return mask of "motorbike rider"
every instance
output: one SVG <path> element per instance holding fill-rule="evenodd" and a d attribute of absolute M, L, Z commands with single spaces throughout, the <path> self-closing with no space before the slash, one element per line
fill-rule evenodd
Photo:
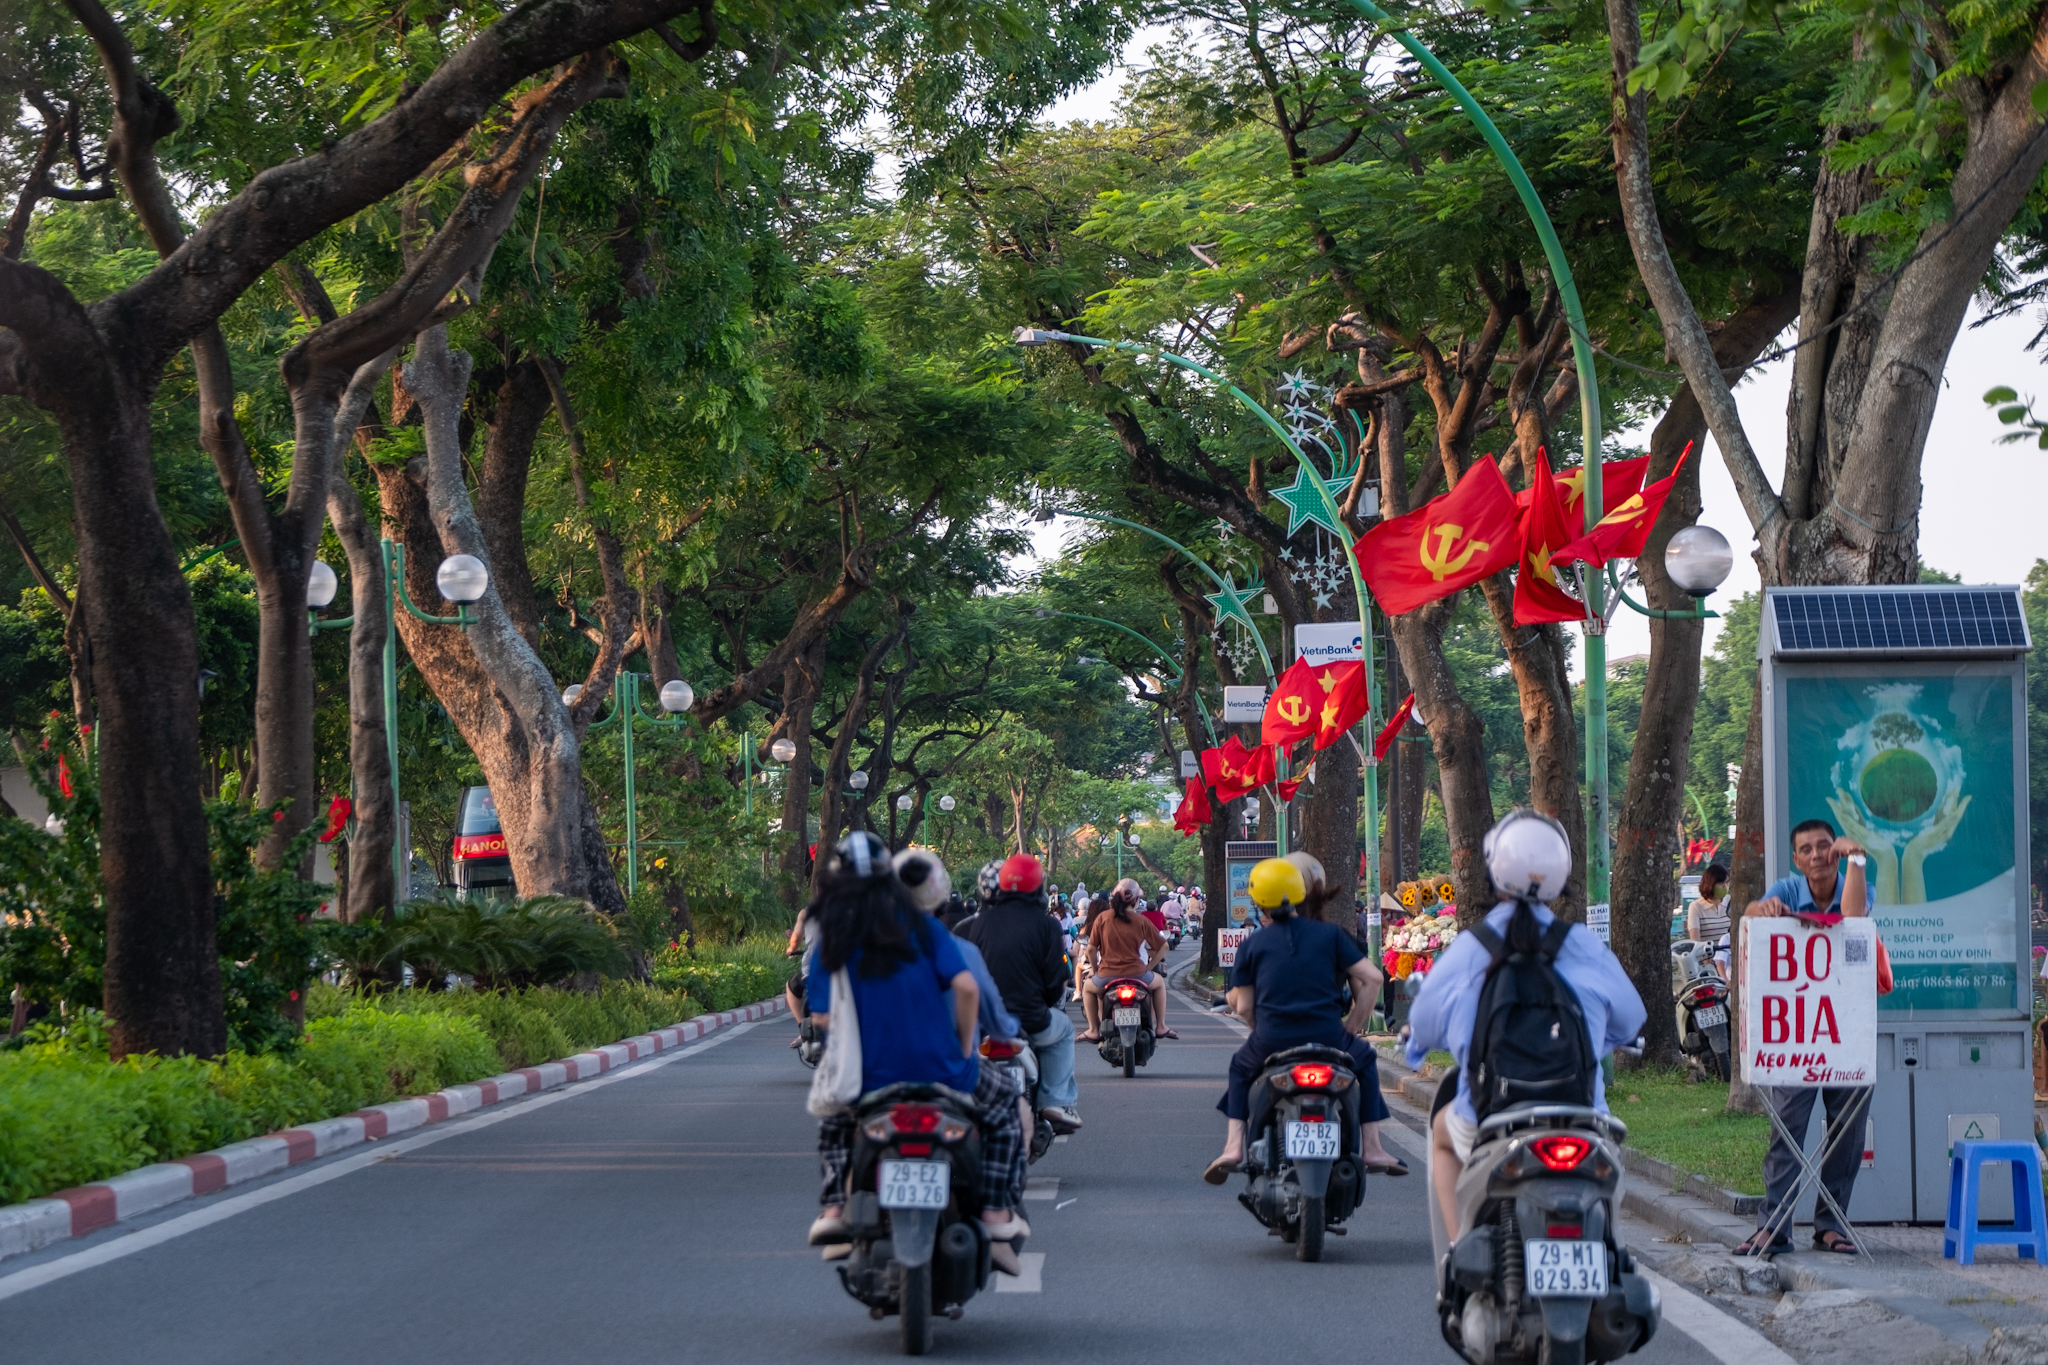
<path fill-rule="evenodd" d="M 1128 978 L 1144 982 L 1151 993 L 1154 1039 L 1178 1039 L 1179 1035 L 1164 1025 L 1165 974 L 1148 968 L 1138 955 L 1143 947 L 1155 963 L 1162 958 L 1166 943 L 1158 928 L 1138 910 L 1142 894 L 1134 879 L 1126 878 L 1115 885 L 1105 911 L 1096 916 L 1089 933 L 1088 955 L 1094 972 L 1084 981 L 1084 1008 L 1090 1025 L 1079 1041 L 1100 1042 L 1102 989 L 1113 979 Z"/>
<path fill-rule="evenodd" d="M 1411 1007 L 1406 1049 L 1408 1064 L 1419 1067 L 1430 1049 L 1450 1050 L 1458 1064 L 1457 1096 L 1432 1119 L 1432 1183 L 1447 1227 L 1454 1239 L 1460 1232 L 1455 1196 L 1457 1181 L 1477 1137 L 1477 1120 L 1469 1089 L 1468 1055 L 1475 1031 L 1478 1002 L 1493 958 L 1477 935 L 1460 933 L 1439 956 Z M 1528 808 L 1516 808 L 1503 817 L 1485 836 L 1481 849 L 1498 901 L 1484 923 L 1516 952 L 1534 952 L 1535 941 L 1519 941 L 1508 933 L 1511 921 L 1528 926 L 1516 917 L 1518 901 L 1531 907 L 1536 934 L 1549 927 L 1556 917 L 1546 903 L 1564 890 L 1573 862 L 1569 838 L 1558 820 Z M 1554 970 L 1577 996 L 1596 1059 L 1637 1038 L 1647 1017 L 1642 999 L 1613 953 L 1583 924 L 1572 925 L 1554 961 Z M 1592 1080 L 1594 1107 L 1606 1112 L 1603 1077 L 1596 1067 Z"/>
<path fill-rule="evenodd" d="M 814 1024 L 829 1027 L 833 973 L 845 968 L 857 1005 L 863 1093 L 900 1082 L 937 1083 L 971 1096 L 982 1143 L 977 1181 L 996 1267 L 1013 1276 L 1022 1270 L 1013 1244 L 1030 1232 L 1017 1212 L 1027 1163 L 1020 1120 L 1019 1086 L 1004 1068 L 978 1066 L 977 1037 L 982 993 L 956 939 L 910 903 L 885 846 L 871 833 L 857 831 L 832 850 L 812 912 L 820 926 L 807 989 Z M 849 1241 L 843 1201 L 855 1134 L 853 1114 L 843 1112 L 820 1122 L 821 1212 L 809 1229 L 809 1244 L 834 1247 Z"/>
<path fill-rule="evenodd" d="M 961 935 L 987 959 L 989 970 L 1005 1005 L 1016 1017 L 1039 1062 L 1039 1112 L 1060 1132 L 1075 1132 L 1083 1126 L 1076 1110 L 1078 1090 L 1074 1074 L 1074 1031 L 1070 1019 L 1060 1007 L 1066 984 L 1066 957 L 1063 936 L 1044 903 L 1042 863 L 1030 854 L 1015 854 L 999 868 L 999 888 L 975 921 L 962 927 Z"/>
<path fill-rule="evenodd" d="M 1310 883 L 1297 859 L 1306 859 L 1319 881 L 1321 866 L 1302 854 L 1262 860 L 1251 869 L 1248 888 L 1252 901 L 1270 920 L 1239 947 L 1227 994 L 1230 1010 L 1253 1030 L 1231 1059 L 1226 1092 L 1217 1107 L 1227 1119 L 1225 1148 L 1203 1173 L 1207 1183 L 1222 1184 L 1244 1161 L 1250 1090 L 1273 1053 L 1311 1044 L 1337 1048 L 1348 1052 L 1362 1089 L 1360 1156 L 1370 1172 L 1405 1176 L 1409 1169 L 1383 1147 L 1378 1125 L 1391 1116 L 1379 1086 L 1376 1054 L 1362 1036 L 1383 975 L 1340 927 L 1296 912 L 1313 907 Z M 1343 1009 L 1343 989 L 1348 982 L 1352 999 L 1348 1016 Z"/>

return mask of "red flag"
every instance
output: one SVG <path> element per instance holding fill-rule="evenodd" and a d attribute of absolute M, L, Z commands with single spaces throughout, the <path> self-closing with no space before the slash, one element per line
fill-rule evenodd
<path fill-rule="evenodd" d="M 1322 700 L 1317 712 L 1317 723 L 1313 747 L 1317 752 L 1338 741 L 1349 728 L 1366 715 L 1368 708 L 1367 684 L 1362 662 L 1351 660 L 1328 665 L 1317 671 Z"/>
<path fill-rule="evenodd" d="M 1628 460 L 1604 462 L 1601 466 L 1603 515 L 1616 509 L 1623 500 L 1640 490 L 1648 468 L 1648 456 Z M 1583 494 L 1586 472 L 1583 466 L 1559 472 L 1553 471 L 1553 479 L 1569 525 L 1576 528 L 1584 524 Z M 1516 494 L 1517 507 L 1525 510 L 1530 506 L 1535 485 Z"/>
<path fill-rule="evenodd" d="M 1373 750 L 1375 761 L 1381 760 L 1413 713 L 1415 701 L 1412 691 L 1402 702 L 1376 737 Z"/>
<path fill-rule="evenodd" d="M 1250 756 L 1234 734 L 1222 747 L 1205 750 L 1201 756 L 1204 779 L 1219 800 L 1228 801 L 1241 796 L 1256 783 L 1248 780 L 1245 771 Z"/>
<path fill-rule="evenodd" d="M 1275 785 L 1280 799 L 1284 802 L 1292 800 L 1296 792 L 1302 784 L 1304 778 L 1294 778 L 1287 780 L 1280 781 Z"/>
<path fill-rule="evenodd" d="M 1516 625 L 1585 620 L 1587 613 L 1583 603 L 1563 591 L 1551 559 L 1575 537 L 1576 529 L 1566 518 L 1559 496 L 1557 481 L 1552 478 L 1546 456 L 1539 450 L 1535 459 L 1535 473 L 1532 482 L 1533 498 L 1522 519 L 1522 550 L 1515 588 L 1513 614 Z"/>
<path fill-rule="evenodd" d="M 1206 788 L 1200 778 L 1192 777 L 1187 780 L 1186 793 L 1174 816 L 1174 824 L 1185 835 L 1191 835 L 1213 818 L 1213 808 L 1209 800 Z"/>
<path fill-rule="evenodd" d="M 1626 499 L 1589 531 L 1561 549 L 1552 558 L 1552 564 L 1560 566 L 1582 561 L 1599 567 L 1611 559 L 1638 557 L 1692 447 L 1689 441 L 1670 475 Z"/>
<path fill-rule="evenodd" d="M 1248 786 L 1257 786 L 1272 782 L 1276 776 L 1278 746 L 1262 744 L 1248 753 L 1245 774 Z"/>
<path fill-rule="evenodd" d="M 1315 732 L 1317 708 L 1325 689 L 1318 687 L 1316 677 L 1319 670 L 1302 657 L 1286 670 L 1277 681 L 1267 701 L 1262 721 L 1261 736 L 1263 744 L 1289 744 Z"/>
<path fill-rule="evenodd" d="M 336 795 L 332 800 L 328 812 L 328 826 L 319 837 L 319 842 L 325 843 L 333 841 L 343 832 L 352 813 L 352 801 L 348 797 Z"/>
<path fill-rule="evenodd" d="M 1514 563 L 1520 546 L 1513 496 L 1493 459 L 1477 459 L 1454 489 L 1406 515 L 1383 522 L 1366 533 L 1354 547 L 1363 575 L 1384 611 L 1397 616 L 1470 585 Z"/>

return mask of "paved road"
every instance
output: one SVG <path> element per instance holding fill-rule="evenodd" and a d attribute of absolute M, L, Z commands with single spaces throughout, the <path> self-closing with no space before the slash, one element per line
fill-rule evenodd
<path fill-rule="evenodd" d="M 0 1267 L 0 1337 L 6 1358 L 43 1365 L 319 1365 L 359 1361 L 679 1363 L 882 1359 L 898 1355 L 896 1322 L 872 1322 L 801 1238 L 815 1207 L 814 1125 L 802 1109 L 809 1076 L 787 1049 L 787 1022 L 737 1027 L 668 1059 L 309 1167 Z M 1324 1263 L 1307 1266 L 1198 1173 L 1220 1143 L 1221 1118 L 1213 1109 L 1237 1034 L 1176 996 L 1172 1019 L 1183 1035 L 1129 1082 L 1084 1050 L 1081 1107 L 1088 1127 L 1038 1164 L 1028 1212 L 1037 1276 L 970 1302 L 963 1321 L 935 1323 L 936 1355 L 1037 1364 L 1098 1354 L 1129 1362 L 1215 1360 L 1250 1349 L 1264 1359 L 1454 1361 L 1433 1320 L 1423 1176 L 1374 1179 L 1348 1237 L 1329 1239 Z M 1708 1365 L 1717 1357 L 1668 1328 L 1637 1360 L 1647 1365 Z"/>

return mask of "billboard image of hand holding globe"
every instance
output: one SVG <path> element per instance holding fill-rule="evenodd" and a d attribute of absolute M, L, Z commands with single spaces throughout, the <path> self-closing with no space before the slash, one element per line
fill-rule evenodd
<path fill-rule="evenodd" d="M 2013 677 L 1964 665 L 1947 677 L 1798 676 L 1785 678 L 1789 819 L 1824 818 L 1865 847 L 1878 906 L 1874 917 L 1892 962 L 1898 989 L 1880 1003 L 1884 1009 L 2012 1009 L 2021 998 L 2016 920 Z"/>

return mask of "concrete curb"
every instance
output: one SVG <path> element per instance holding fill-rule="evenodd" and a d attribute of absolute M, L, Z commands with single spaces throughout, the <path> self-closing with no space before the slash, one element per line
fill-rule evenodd
<path fill-rule="evenodd" d="M 164 1163 L 0 1209 L 0 1260 L 16 1257 L 182 1201 L 257 1179 L 356 1145 L 416 1129 L 508 1100 L 578 1082 L 691 1042 L 732 1024 L 763 1019 L 786 1011 L 784 999 L 777 997 L 738 1009 L 712 1014 L 548 1063 L 323 1120 Z"/>

